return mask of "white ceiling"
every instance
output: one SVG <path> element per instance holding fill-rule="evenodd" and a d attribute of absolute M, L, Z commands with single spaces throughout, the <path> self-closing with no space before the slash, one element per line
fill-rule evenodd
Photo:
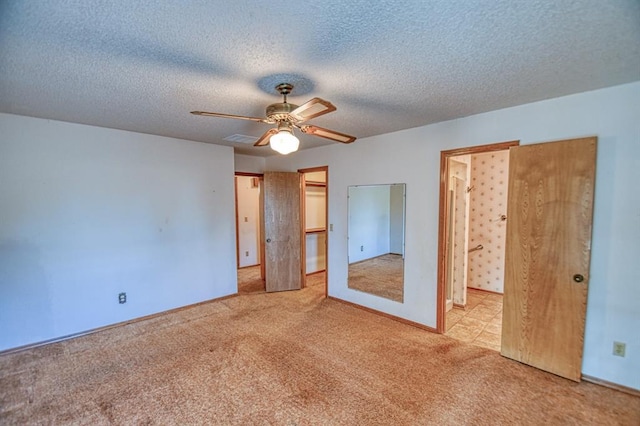
<path fill-rule="evenodd" d="M 361 0 L 285 1 L 85 0 L 1 0 L 0 5 L 0 112 L 4 112 L 94 125 L 237 147 L 236 152 L 253 155 L 272 155 L 270 148 L 224 142 L 223 138 L 235 134 L 259 136 L 268 128 L 266 124 L 189 115 L 193 109 L 263 117 L 266 105 L 280 100 L 272 87 L 284 81 L 297 85 L 289 101 L 298 105 L 315 96 L 330 100 L 338 110 L 310 122 L 361 138 L 559 96 L 640 80 L 640 0 L 439 0 L 389 1 Z M 334 142 L 302 134 L 301 149 Z"/>

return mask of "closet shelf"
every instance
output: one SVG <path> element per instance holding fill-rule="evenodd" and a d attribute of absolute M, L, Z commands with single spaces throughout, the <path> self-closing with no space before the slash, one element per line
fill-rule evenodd
<path fill-rule="evenodd" d="M 313 234 L 326 232 L 326 228 L 322 227 L 323 228 L 310 228 L 305 230 L 305 233 L 308 234 Z"/>
<path fill-rule="evenodd" d="M 326 182 L 312 181 L 305 181 L 305 185 L 308 186 L 326 187 Z"/>

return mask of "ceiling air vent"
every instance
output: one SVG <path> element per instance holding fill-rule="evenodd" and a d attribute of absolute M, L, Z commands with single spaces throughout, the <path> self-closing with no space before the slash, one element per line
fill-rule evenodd
<path fill-rule="evenodd" d="M 251 144 L 255 143 L 258 139 L 258 137 L 250 136 L 239 134 L 234 134 L 224 138 L 225 141 L 247 144 Z"/>

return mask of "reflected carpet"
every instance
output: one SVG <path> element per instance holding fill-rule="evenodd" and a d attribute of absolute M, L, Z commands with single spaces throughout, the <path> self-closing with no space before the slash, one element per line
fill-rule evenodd
<path fill-rule="evenodd" d="M 238 293 L 243 294 L 250 293 L 265 292 L 265 283 L 260 274 L 260 264 L 255 266 L 246 267 L 238 269 L 237 273 Z"/>
<path fill-rule="evenodd" d="M 348 274 L 349 284 L 349 288 L 365 292 L 389 299 L 399 302 L 403 302 L 403 291 L 404 287 L 403 272 L 403 267 L 404 263 L 401 255 L 393 254 L 388 254 L 350 264 Z"/>

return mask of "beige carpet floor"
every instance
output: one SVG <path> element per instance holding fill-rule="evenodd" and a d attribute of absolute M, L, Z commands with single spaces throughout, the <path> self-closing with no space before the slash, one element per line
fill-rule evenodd
<path fill-rule="evenodd" d="M 365 292 L 393 300 L 399 302 L 403 302 L 403 291 L 404 287 L 403 272 L 404 261 L 401 255 L 391 254 L 381 256 L 363 261 L 350 264 L 348 274 L 349 288 Z"/>
<path fill-rule="evenodd" d="M 205 304 L 82 337 L 0 357 L 0 425 L 46 424 L 127 425 L 131 424 L 320 425 L 478 425 L 499 424 L 536 425 L 586 424 L 609 425 L 640 425 L 640 398 L 589 383 L 578 384 L 501 357 L 497 352 L 434 334 L 322 297 L 324 285 L 312 285 L 301 291 L 249 294 Z"/>
<path fill-rule="evenodd" d="M 240 294 L 263 293 L 266 291 L 265 286 L 265 281 L 261 278 L 260 271 L 260 265 L 246 267 L 238 269 L 237 273 L 238 293 Z M 325 285 L 325 271 L 320 271 L 306 276 L 306 286 L 315 285 Z"/>

